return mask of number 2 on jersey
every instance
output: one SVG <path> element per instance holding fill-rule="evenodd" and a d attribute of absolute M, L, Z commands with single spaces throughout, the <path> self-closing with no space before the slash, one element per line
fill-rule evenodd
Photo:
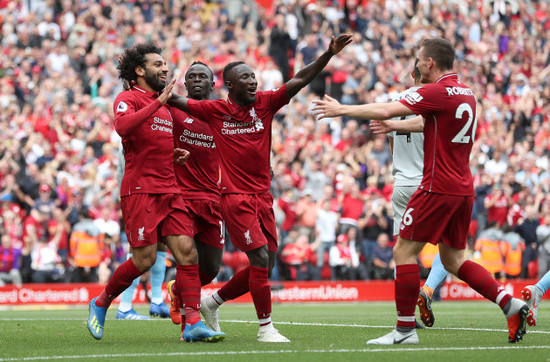
<path fill-rule="evenodd" d="M 456 119 L 463 119 L 464 112 L 466 112 L 468 116 L 468 120 L 464 126 L 452 140 L 453 143 L 468 143 L 471 139 L 474 143 L 475 134 L 477 126 L 477 112 L 472 128 L 471 137 L 466 135 L 472 124 L 473 118 L 473 111 L 471 107 L 468 103 L 461 103 L 457 108 L 455 115 Z"/>

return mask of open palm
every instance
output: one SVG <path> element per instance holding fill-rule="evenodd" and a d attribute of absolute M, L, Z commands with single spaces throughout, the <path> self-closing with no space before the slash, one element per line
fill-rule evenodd
<path fill-rule="evenodd" d="M 344 48 L 353 41 L 352 39 L 352 35 L 350 34 L 344 34 L 339 36 L 336 39 L 332 36 L 331 42 L 329 46 L 329 48 L 333 55 L 337 54 Z"/>

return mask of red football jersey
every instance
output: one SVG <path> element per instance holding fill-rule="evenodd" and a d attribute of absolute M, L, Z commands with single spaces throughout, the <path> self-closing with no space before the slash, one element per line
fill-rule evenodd
<path fill-rule="evenodd" d="M 469 159 L 477 125 L 476 100 L 472 90 L 459 81 L 456 73 L 451 73 L 443 76 L 434 83 L 425 85 L 405 97 L 400 102 L 425 119 L 424 136 L 424 166 L 422 183 L 419 188 L 425 191 L 453 195 L 474 195 L 473 180 L 469 165 Z"/>
<path fill-rule="evenodd" d="M 274 114 L 287 103 L 286 86 L 272 91 L 260 92 L 256 93 L 256 103 L 244 106 L 240 106 L 229 100 L 188 100 L 189 112 L 208 123 L 214 135 L 214 139 L 219 153 L 222 173 L 221 186 L 221 193 L 231 193 L 254 194 L 268 192 L 270 187 L 270 156 L 272 135 L 271 126 Z"/>
<path fill-rule="evenodd" d="M 218 153 L 213 139 L 213 135 L 207 123 L 180 110 L 172 108 L 172 113 L 174 117 L 174 134 L 176 147 L 186 149 L 191 153 L 190 157 L 184 165 L 176 165 L 176 176 L 180 185 L 182 193 L 185 199 L 204 199 L 216 202 L 220 202 L 220 188 L 218 183 L 220 174 L 220 163 Z"/>
<path fill-rule="evenodd" d="M 116 131 L 122 138 L 125 162 L 125 171 L 121 183 L 121 196 L 139 193 L 154 193 L 159 194 L 180 192 L 175 175 L 173 125 L 173 121 L 169 106 L 163 106 L 157 99 L 157 93 L 149 92 L 135 85 L 130 91 L 124 91 L 117 96 L 114 103 L 114 123 Z"/>

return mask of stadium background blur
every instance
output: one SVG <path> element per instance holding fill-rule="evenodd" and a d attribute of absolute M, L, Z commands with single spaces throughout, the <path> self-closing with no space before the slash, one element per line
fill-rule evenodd
<path fill-rule="evenodd" d="M 317 122 L 309 112 L 311 100 L 326 93 L 346 104 L 384 102 L 413 84 L 410 75 L 419 42 L 426 37 L 445 37 L 457 47 L 455 68 L 461 80 L 473 89 L 478 100 L 477 134 L 471 157 L 471 168 L 475 177 L 476 199 L 470 232 L 472 257 L 483 263 L 501 264 L 491 270 L 503 277 L 536 277 L 550 268 L 550 174 L 548 170 L 550 147 L 550 6 L 544 1 L 474 1 L 442 0 L 346 1 L 264 0 L 258 3 L 246 0 L 189 1 L 169 0 L 102 1 L 0 0 L 1 45 L 0 60 L 0 190 L 2 228 L 0 275 L 19 269 L 23 282 L 106 281 L 114 268 L 125 259 L 128 249 L 119 208 L 116 175 L 119 136 L 114 132 L 112 102 L 123 87 L 116 70 L 118 54 L 136 42 L 152 41 L 163 48 L 174 77 L 180 79 L 191 62 L 201 60 L 213 69 L 216 80 L 214 98 L 226 97 L 220 73 L 227 62 L 243 60 L 254 68 L 262 90 L 275 89 L 324 50 L 333 34 L 354 32 L 354 43 L 339 54 L 319 76 L 278 114 L 273 125 L 272 162 L 273 177 L 271 190 L 275 198 L 282 256 L 274 279 L 367 279 L 392 273 L 374 273 L 373 255 L 391 255 L 381 233 L 392 234 L 391 194 L 393 186 L 391 158 L 387 138 L 369 133 L 368 120 L 338 118 Z M 330 209 L 340 216 L 339 235 L 324 261 L 317 263 L 317 248 L 327 242 L 317 237 L 318 211 L 323 200 L 330 200 Z M 226 238 L 225 266 L 218 279 L 225 280 L 246 261 Z M 479 243 L 479 233 L 495 223 L 513 236 Z M 507 263 L 508 250 L 520 250 L 520 269 Z M 178 82 L 175 92 L 186 93 L 182 81 Z M 421 262 L 428 270 L 430 257 L 426 254 Z"/>

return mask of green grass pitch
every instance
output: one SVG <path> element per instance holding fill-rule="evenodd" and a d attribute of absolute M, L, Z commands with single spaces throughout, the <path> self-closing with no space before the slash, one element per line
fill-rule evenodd
<path fill-rule="evenodd" d="M 412 346 L 367 346 L 365 342 L 389 332 L 395 324 L 395 308 L 392 302 L 309 304 L 274 304 L 272 318 L 282 334 L 291 339 L 292 343 L 276 344 L 259 343 L 255 339 L 258 328 L 252 304 L 225 304 L 220 310 L 221 328 L 227 335 L 225 341 L 214 344 L 180 342 L 180 326 L 173 325 L 170 320 L 155 319 L 150 321 L 115 321 L 116 304 L 108 312 L 103 340 L 93 340 L 86 327 L 87 307 L 0 310 L 0 362 L 20 360 L 107 361 L 113 360 L 150 361 L 311 361 L 484 361 L 498 362 L 511 361 L 550 361 L 550 303 L 543 301 L 539 309 L 538 327 L 531 328 L 519 344 L 508 344 L 506 321 L 500 309 L 490 302 L 440 302 L 432 304 L 436 319 L 433 329 L 418 330 L 420 344 Z M 148 307 L 140 304 L 135 310 L 144 314 L 148 313 Z"/>

